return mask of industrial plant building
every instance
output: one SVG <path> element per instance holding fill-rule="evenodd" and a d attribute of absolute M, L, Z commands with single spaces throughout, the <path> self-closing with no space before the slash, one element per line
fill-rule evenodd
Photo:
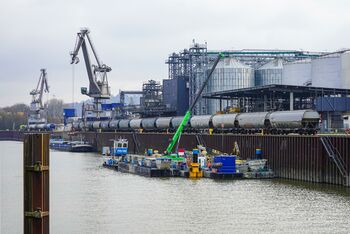
<path fill-rule="evenodd" d="M 344 50 L 331 53 L 288 50 L 253 50 L 209 51 L 206 44 L 193 43 L 190 47 L 179 52 L 170 54 L 166 61 L 169 71 L 168 79 L 163 80 L 163 99 L 166 107 L 175 111 L 177 115 L 183 115 L 194 98 L 196 93 L 203 82 L 213 62 L 220 52 L 226 56 L 220 61 L 206 87 L 204 96 L 195 107 L 193 114 L 198 115 L 213 114 L 221 111 L 228 112 L 234 109 L 243 112 L 270 111 L 301 109 L 313 109 L 321 112 L 323 129 L 342 128 L 350 111 L 350 50 Z"/>

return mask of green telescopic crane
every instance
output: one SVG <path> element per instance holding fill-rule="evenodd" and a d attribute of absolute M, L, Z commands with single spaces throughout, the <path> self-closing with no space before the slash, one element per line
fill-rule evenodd
<path fill-rule="evenodd" d="M 186 125 L 191 116 L 191 113 L 195 105 L 198 101 L 203 91 L 212 75 L 215 69 L 221 58 L 222 58 L 225 56 L 221 53 L 220 52 L 212 67 L 206 79 L 202 85 L 195 98 L 195 99 L 184 116 L 172 139 L 167 148 L 165 153 L 166 155 L 170 155 L 173 149 L 177 142 L 183 131 L 184 126 Z"/>

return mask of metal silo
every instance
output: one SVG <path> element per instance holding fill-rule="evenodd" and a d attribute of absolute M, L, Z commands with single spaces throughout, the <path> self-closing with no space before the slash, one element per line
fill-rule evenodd
<path fill-rule="evenodd" d="M 208 93 L 231 90 L 236 89 L 245 88 L 254 86 L 254 69 L 251 67 L 240 62 L 234 58 L 226 58 L 219 62 L 211 78 L 208 83 L 206 91 Z M 220 111 L 220 100 L 213 100 L 209 99 L 207 102 L 207 114 L 213 114 L 218 111 Z M 225 101 L 222 104 L 222 108 L 224 108 L 228 105 Z"/>
<path fill-rule="evenodd" d="M 276 59 L 267 63 L 255 70 L 255 86 L 260 86 L 274 84 L 282 84 L 282 80 L 283 60 L 281 59 Z"/>
<path fill-rule="evenodd" d="M 340 88 L 350 89 L 350 53 L 349 51 L 344 53 L 341 56 L 341 69 L 342 87 Z"/>
<path fill-rule="evenodd" d="M 283 68 L 282 79 L 282 84 L 289 85 L 305 86 L 311 83 L 311 60 L 309 59 L 307 60 L 302 60 L 284 64 Z"/>
<path fill-rule="evenodd" d="M 340 54 L 335 54 L 331 55 L 322 57 L 312 60 L 312 86 L 318 87 L 337 88 L 341 88 L 342 86 L 341 69 L 341 59 Z"/>

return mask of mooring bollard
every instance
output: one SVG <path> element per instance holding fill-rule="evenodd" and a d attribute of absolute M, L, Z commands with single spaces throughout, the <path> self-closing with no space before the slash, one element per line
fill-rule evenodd
<path fill-rule="evenodd" d="M 40 234 L 49 233 L 49 141 L 50 135 L 46 133 L 44 134 L 25 134 L 24 141 L 24 150 L 23 152 L 24 156 L 23 160 L 24 174 L 24 233 L 33 234 Z"/>

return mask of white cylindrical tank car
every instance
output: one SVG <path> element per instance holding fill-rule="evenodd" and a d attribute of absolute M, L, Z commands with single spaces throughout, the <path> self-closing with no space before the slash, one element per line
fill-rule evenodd
<path fill-rule="evenodd" d="M 155 123 L 157 118 L 143 118 L 141 124 L 142 124 L 142 128 L 146 130 L 154 130 L 156 128 Z"/>
<path fill-rule="evenodd" d="M 101 123 L 101 121 L 94 121 L 92 125 L 93 129 L 100 129 Z"/>
<path fill-rule="evenodd" d="M 212 117 L 212 124 L 214 128 L 234 128 L 238 127 L 238 122 L 237 124 L 236 118 L 238 114 L 219 114 Z"/>
<path fill-rule="evenodd" d="M 171 125 L 171 123 L 172 117 L 160 117 L 158 118 L 157 119 L 155 123 L 156 127 L 156 128 L 160 130 L 163 129 L 169 129 Z"/>
<path fill-rule="evenodd" d="M 104 121 L 102 121 L 100 125 L 100 126 L 103 130 L 107 130 L 109 127 L 109 122 L 111 121 L 106 120 Z"/>
<path fill-rule="evenodd" d="M 173 117 L 171 120 L 171 126 L 169 126 L 173 129 L 177 129 L 180 125 L 184 117 L 185 116 L 176 116 L 178 117 Z M 183 127 L 185 128 L 187 128 L 191 125 L 189 124 L 190 122 L 189 120 L 188 123 Z"/>
<path fill-rule="evenodd" d="M 130 128 L 136 130 L 136 129 L 140 129 L 142 128 L 141 123 L 142 119 L 132 119 L 129 124 Z"/>
<path fill-rule="evenodd" d="M 211 120 L 212 116 L 213 115 L 201 115 L 199 116 L 193 116 L 190 120 L 190 124 L 191 128 L 196 129 L 207 129 L 212 128 Z"/>
<path fill-rule="evenodd" d="M 125 130 L 123 131 L 128 130 L 129 130 L 130 126 L 129 125 L 130 120 L 128 119 L 123 119 L 121 120 L 120 120 L 118 124 L 118 129 L 120 130 Z"/>
<path fill-rule="evenodd" d="M 120 120 L 111 120 L 109 123 L 109 128 L 113 130 L 119 129 L 118 128 L 118 124 Z"/>
<path fill-rule="evenodd" d="M 281 129 L 296 129 L 307 128 L 312 129 L 316 127 L 319 121 L 320 117 L 320 116 L 317 111 L 309 110 L 297 110 L 293 111 L 283 111 L 273 112 L 269 114 L 269 121 L 272 128 Z"/>
<path fill-rule="evenodd" d="M 238 122 L 238 126 L 243 129 L 261 129 L 265 127 L 265 120 L 268 113 L 269 112 L 254 112 L 252 113 L 244 113 L 238 114 L 238 116 L 236 118 Z"/>

